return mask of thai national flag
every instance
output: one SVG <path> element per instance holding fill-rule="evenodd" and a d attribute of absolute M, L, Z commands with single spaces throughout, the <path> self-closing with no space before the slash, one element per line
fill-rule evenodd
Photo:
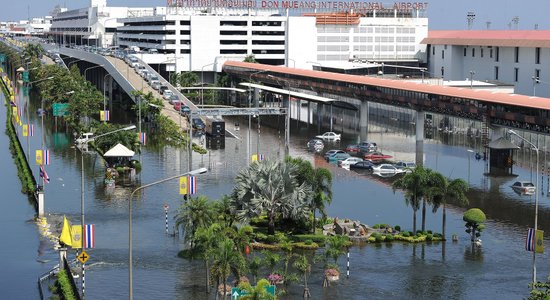
<path fill-rule="evenodd" d="M 28 131 L 28 135 L 31 137 L 34 136 L 34 126 L 33 124 L 29 124 L 28 129 L 29 133 Z"/>
<path fill-rule="evenodd" d="M 50 165 L 50 151 L 48 150 L 44 150 L 44 164 L 46 165 Z"/>
<path fill-rule="evenodd" d="M 40 167 L 40 177 L 42 177 L 43 178 L 45 183 L 49 183 L 50 180 L 49 177 L 46 172 L 42 165 Z"/>
<path fill-rule="evenodd" d="M 533 228 L 529 228 L 526 240 L 526 250 L 531 252 L 535 251 L 535 231 Z"/>
<path fill-rule="evenodd" d="M 93 224 L 87 224 L 86 226 L 85 224 L 84 241 L 84 248 L 94 248 L 95 246 L 95 225 Z"/>
<path fill-rule="evenodd" d="M 146 145 L 147 140 L 146 133 L 147 132 L 141 132 L 140 135 L 140 142 L 143 144 L 141 145 Z"/>
<path fill-rule="evenodd" d="M 259 161 L 263 161 L 264 159 L 264 155 L 263 154 L 259 154 L 258 159 Z"/>
<path fill-rule="evenodd" d="M 110 121 L 110 112 L 109 110 L 105 110 L 104 113 L 104 117 L 105 119 L 103 120 L 107 121 Z"/>
<path fill-rule="evenodd" d="M 188 189 L 189 195 L 193 195 L 196 194 L 196 177 L 194 176 L 189 176 L 188 183 L 189 187 Z"/>

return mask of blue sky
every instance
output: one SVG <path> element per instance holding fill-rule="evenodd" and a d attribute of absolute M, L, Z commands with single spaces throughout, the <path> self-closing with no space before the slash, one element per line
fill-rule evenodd
<path fill-rule="evenodd" d="M 466 13 L 472 10 L 477 15 L 472 29 L 485 29 L 487 20 L 491 22 L 491 29 L 508 29 L 508 25 L 515 16 L 519 17 L 518 29 L 534 29 L 535 24 L 539 24 L 539 29 L 550 30 L 550 18 L 544 16 L 550 12 L 550 0 L 430 0 L 425 1 L 415 0 L 419 2 L 428 2 L 428 12 L 430 29 L 467 29 Z M 46 15 L 56 5 L 62 5 L 66 4 L 69 9 L 74 9 L 88 6 L 89 0 L 21 0 L 13 2 L 4 0 L 5 5 L 8 1 L 10 6 L 4 6 L 0 13 L 0 21 L 27 19 L 27 7 L 30 7 L 30 17 Z M 166 5 L 166 0 L 107 0 L 108 6 L 128 6 L 141 7 Z M 395 1 L 380 1 L 386 4 L 391 4 Z M 416 2 L 406 0 L 402 2 Z M 377 2 L 371 0 L 365 2 Z"/>

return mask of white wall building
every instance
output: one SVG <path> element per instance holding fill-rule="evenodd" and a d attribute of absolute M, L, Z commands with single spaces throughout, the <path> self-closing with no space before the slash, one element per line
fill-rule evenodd
<path fill-rule="evenodd" d="M 288 14 L 283 10 L 262 8 L 161 7 L 142 10 L 138 16 L 119 19 L 124 25 L 117 29 L 118 45 L 122 47 L 138 47 L 145 52 L 153 48 L 160 54 L 142 54 L 142 59 L 151 64 L 163 64 L 160 70 L 171 71 L 202 71 L 207 72 L 220 71 L 225 59 L 241 60 L 250 55 L 254 55 L 256 60 L 263 63 L 277 65 L 286 64 L 290 67 L 309 68 L 313 65 L 334 64 L 340 63 L 347 64 L 351 61 L 424 61 L 425 47 L 419 43 L 428 34 L 428 21 L 423 10 L 411 10 L 387 9 L 381 10 L 371 9 L 364 13 L 321 13 L 296 15 Z"/>
<path fill-rule="evenodd" d="M 108 7 L 105 0 L 90 0 L 90 7 L 77 9 L 60 12 L 53 18 L 50 33 L 50 39 L 61 44 L 93 45 L 107 47 L 113 45 L 114 37 L 117 27 L 123 25 L 116 20 L 120 18 L 125 18 L 132 14 L 132 10 L 140 8 L 116 7 Z"/>
<path fill-rule="evenodd" d="M 544 97 L 550 97 L 550 41 L 550 31 L 541 30 L 525 31 L 514 30 L 500 31 L 495 30 L 469 31 L 430 31 L 427 38 L 421 42 L 427 45 L 429 71 L 435 77 L 442 77 L 446 80 L 463 80 L 472 78 L 480 81 L 499 82 L 515 86 L 515 94 L 534 95 Z"/>

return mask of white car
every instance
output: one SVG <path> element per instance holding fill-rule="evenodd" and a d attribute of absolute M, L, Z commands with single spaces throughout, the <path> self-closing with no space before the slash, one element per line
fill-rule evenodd
<path fill-rule="evenodd" d="M 163 94 L 163 98 L 166 100 L 170 100 L 170 99 L 173 94 L 173 92 L 169 90 L 165 90 Z"/>
<path fill-rule="evenodd" d="M 350 166 L 351 165 L 355 164 L 355 163 L 363 161 L 363 159 L 356 157 L 350 157 L 338 162 L 338 166 L 345 168 Z"/>
<path fill-rule="evenodd" d="M 404 171 L 404 170 L 398 168 L 393 165 L 389 164 L 382 164 L 375 166 L 372 168 L 374 173 L 375 173 L 396 174 L 405 172 Z"/>
<path fill-rule="evenodd" d="M 316 138 L 317 138 L 330 141 L 340 141 L 341 139 L 341 134 L 337 134 L 333 132 L 327 132 L 321 135 L 317 135 Z"/>

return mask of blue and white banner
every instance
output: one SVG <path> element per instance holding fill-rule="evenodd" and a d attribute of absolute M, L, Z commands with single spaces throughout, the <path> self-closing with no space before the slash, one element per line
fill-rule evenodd
<path fill-rule="evenodd" d="M 189 183 L 189 194 L 192 195 L 196 194 L 197 189 L 196 184 L 196 177 L 194 176 L 189 176 L 188 185 Z"/>
<path fill-rule="evenodd" d="M 535 231 L 533 228 L 529 228 L 526 240 L 526 250 L 531 252 L 535 251 Z"/>
<path fill-rule="evenodd" d="M 95 246 L 95 225 L 93 224 L 87 224 L 86 226 L 85 224 L 84 241 L 84 248 L 94 248 Z"/>

